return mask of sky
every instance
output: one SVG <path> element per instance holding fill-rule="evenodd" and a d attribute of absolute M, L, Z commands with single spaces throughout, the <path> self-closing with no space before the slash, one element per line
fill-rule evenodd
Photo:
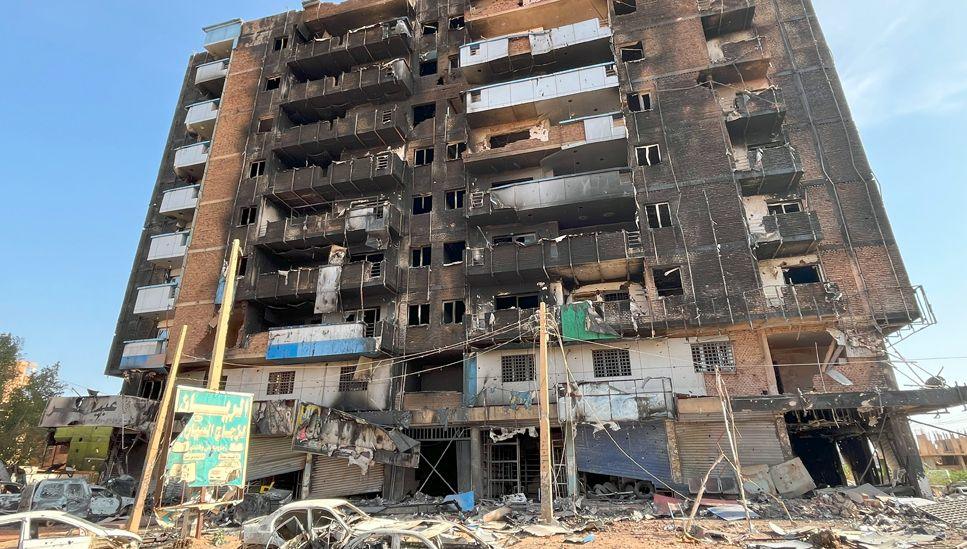
<path fill-rule="evenodd" d="M 70 392 L 92 388 L 106 392 L 117 392 L 120 382 L 102 373 L 188 56 L 202 49 L 203 26 L 233 18 L 250 19 L 302 6 L 298 0 L 226 0 L 142 2 L 123 0 L 85 2 L 11 0 L 0 23 L 0 36 L 7 77 L 0 89 L 0 114 L 7 130 L 0 132 L 0 153 L 4 168 L 0 206 L 0 330 L 24 337 L 26 357 L 43 365 L 59 362 Z M 813 0 L 878 181 L 912 282 L 924 285 L 939 323 L 899 343 L 896 349 L 909 359 L 919 359 L 918 376 L 940 373 L 949 381 L 967 384 L 967 293 L 960 287 L 967 265 L 960 251 L 967 242 L 967 189 L 962 162 L 967 148 L 967 68 L 957 16 L 963 5 L 959 0 Z M 926 420 L 950 428 L 967 428 L 967 413 L 954 413 Z M 913 387 L 911 370 L 900 367 L 900 385 Z"/>

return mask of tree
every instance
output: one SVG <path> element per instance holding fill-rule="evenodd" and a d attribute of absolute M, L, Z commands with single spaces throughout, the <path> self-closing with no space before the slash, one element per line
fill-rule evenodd
<path fill-rule="evenodd" d="M 12 388 L 0 405 L 0 462 L 21 465 L 31 463 L 37 463 L 42 459 L 46 444 L 47 430 L 38 426 L 48 400 L 60 394 L 64 385 L 58 380 L 59 362 L 42 368 L 31 374 L 23 384 Z M 0 386 L 6 387 L 19 374 L 15 364 L 21 357 L 22 340 L 8 333 L 0 334 Z"/>

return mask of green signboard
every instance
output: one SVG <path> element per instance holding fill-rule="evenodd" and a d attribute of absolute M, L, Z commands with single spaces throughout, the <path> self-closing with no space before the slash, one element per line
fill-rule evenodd
<path fill-rule="evenodd" d="M 182 481 L 189 487 L 197 488 L 222 486 L 243 487 L 245 483 L 253 395 L 210 390 L 183 386 L 177 388 L 174 414 L 191 414 L 183 431 L 172 441 L 168 454 L 165 473 L 168 482 Z"/>

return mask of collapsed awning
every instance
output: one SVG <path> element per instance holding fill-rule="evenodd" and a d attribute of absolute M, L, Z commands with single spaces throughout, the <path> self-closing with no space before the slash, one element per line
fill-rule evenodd
<path fill-rule="evenodd" d="M 961 405 L 967 404 L 967 388 L 957 386 L 953 387 L 910 390 L 898 390 L 822 393 L 807 393 L 795 395 L 743 396 L 731 398 L 733 411 L 763 411 L 784 412 L 798 410 L 842 409 L 849 408 L 870 409 L 887 408 L 906 414 L 918 414 Z"/>
<path fill-rule="evenodd" d="M 73 426 L 93 426 L 122 428 L 128 430 L 145 432 L 152 428 L 158 402 L 139 397 L 120 395 L 105 395 L 103 396 L 71 397 L 54 397 L 49 400 L 38 426 L 50 428 Z"/>
<path fill-rule="evenodd" d="M 397 430 L 388 430 L 368 422 L 359 417 L 334 409 L 314 404 L 301 402 L 298 409 L 295 434 L 292 440 L 292 449 L 308 453 L 345 458 L 362 468 L 365 473 L 371 462 L 414 468 L 419 467 L 420 453 L 420 443 Z"/>

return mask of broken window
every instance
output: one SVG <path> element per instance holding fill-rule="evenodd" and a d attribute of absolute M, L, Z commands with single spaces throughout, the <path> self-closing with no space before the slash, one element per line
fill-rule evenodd
<path fill-rule="evenodd" d="M 257 132 L 260 133 L 264 133 L 269 132 L 273 129 L 274 125 L 274 118 L 263 118 L 258 121 Z"/>
<path fill-rule="evenodd" d="M 420 62 L 419 67 L 419 76 L 425 76 L 432 75 L 437 73 L 437 67 L 438 63 L 436 58 Z"/>
<path fill-rule="evenodd" d="M 463 300 L 457 300 L 453 301 L 445 301 L 443 304 L 443 315 L 442 324 L 458 324 L 463 322 L 463 318 L 465 314 L 465 305 Z"/>
<path fill-rule="evenodd" d="M 446 160 L 456 160 L 461 159 L 464 153 L 467 149 L 466 142 L 459 142 L 455 143 L 451 143 L 447 145 L 446 156 Z"/>
<path fill-rule="evenodd" d="M 491 188 L 493 189 L 502 187 L 518 183 L 531 181 L 534 179 L 531 177 L 527 177 L 525 178 L 521 178 L 509 180 L 501 181 L 496 181 L 491 184 Z"/>
<path fill-rule="evenodd" d="M 430 246 L 423 246 L 425 247 L 413 248 L 411 250 L 411 257 L 410 266 L 415 268 L 420 267 L 429 267 L 431 263 L 432 252 Z"/>
<path fill-rule="evenodd" d="M 652 269 L 653 277 L 658 296 L 684 295 L 684 290 L 682 280 L 680 267 L 674 267 L 672 268 L 656 268 Z"/>
<path fill-rule="evenodd" d="M 413 326 L 428 325 L 430 321 L 429 319 L 430 305 L 428 304 L 419 304 L 415 305 L 409 305 L 408 312 L 408 326 Z"/>
<path fill-rule="evenodd" d="M 434 149 L 435 148 L 431 147 L 416 149 L 414 153 L 414 165 L 419 166 L 428 165 L 432 163 L 434 158 Z"/>
<path fill-rule="evenodd" d="M 275 37 L 273 47 L 274 51 L 278 51 L 282 50 L 286 48 L 288 44 L 288 36 Z"/>
<path fill-rule="evenodd" d="M 592 350 L 593 377 L 600 378 L 626 376 L 631 376 L 631 367 L 630 354 L 629 350 L 621 349 L 607 349 L 603 350 Z"/>
<path fill-rule="evenodd" d="M 501 148 L 518 141 L 527 140 L 531 139 L 529 130 L 520 131 L 504 134 L 489 136 L 489 143 L 491 148 Z"/>
<path fill-rule="evenodd" d="M 470 102 L 479 102 L 481 99 L 481 91 L 477 90 L 471 90 L 469 93 L 470 98 Z"/>
<path fill-rule="evenodd" d="M 620 60 L 626 62 L 640 60 L 644 58 L 644 49 L 641 41 L 624 46 L 619 49 L 620 53 Z"/>
<path fill-rule="evenodd" d="M 536 292 L 531 294 L 524 294 L 505 296 L 495 296 L 495 310 L 522 309 L 536 309 L 539 305 L 539 297 Z"/>
<path fill-rule="evenodd" d="M 454 190 L 446 191 L 445 193 L 446 209 L 452 210 L 453 209 L 461 209 L 464 207 L 465 189 L 456 189 Z"/>
<path fill-rule="evenodd" d="M 250 164 L 250 170 L 249 177 L 256 177 L 264 175 L 266 167 L 266 161 L 262 160 L 254 161 Z"/>
<path fill-rule="evenodd" d="M 432 195 L 419 195 L 413 197 L 413 209 L 412 213 L 415 215 L 430 213 L 432 210 Z"/>
<path fill-rule="evenodd" d="M 294 389 L 295 370 L 289 371 L 269 372 L 268 377 L 268 382 L 266 391 L 266 395 L 288 395 L 293 393 Z"/>
<path fill-rule="evenodd" d="M 279 88 L 281 84 L 281 77 L 272 77 L 266 79 L 265 84 L 265 90 L 268 91 L 274 90 Z"/>
<path fill-rule="evenodd" d="M 437 33 L 439 28 L 439 21 L 433 21 L 431 22 L 426 22 L 422 24 L 422 34 L 425 36 L 429 35 L 433 35 Z"/>
<path fill-rule="evenodd" d="M 338 387 L 338 391 L 343 392 L 364 391 L 368 390 L 368 381 L 364 379 L 360 380 L 355 380 L 357 367 L 356 365 L 341 366 Z"/>
<path fill-rule="evenodd" d="M 799 202 L 795 201 L 788 201 L 786 202 L 781 202 L 768 204 L 768 211 L 770 215 L 778 215 L 799 212 L 801 211 L 801 206 Z"/>
<path fill-rule="evenodd" d="M 459 56 L 457 55 L 452 55 L 447 59 L 449 60 L 448 67 L 449 71 L 454 71 L 460 67 Z"/>
<path fill-rule="evenodd" d="M 247 206 L 240 209 L 239 221 L 238 226 L 244 226 L 256 223 L 258 214 L 258 206 Z"/>
<path fill-rule="evenodd" d="M 421 122 L 435 118 L 436 107 L 435 103 L 426 103 L 428 104 L 416 105 L 413 106 L 413 121 L 414 127 L 420 124 Z"/>
<path fill-rule="evenodd" d="M 626 96 L 628 107 L 631 112 L 637 112 L 652 111 L 651 93 L 645 93 L 630 93 Z"/>
<path fill-rule="evenodd" d="M 535 362 L 533 354 L 520 354 L 518 355 L 505 355 L 501 357 L 501 381 L 504 383 L 533 381 L 535 378 Z"/>
<path fill-rule="evenodd" d="M 236 270 L 236 276 L 241 277 L 246 274 L 247 270 L 248 257 L 243 255 L 239 259 Z"/>
<path fill-rule="evenodd" d="M 649 227 L 654 229 L 672 226 L 670 211 L 670 205 L 666 202 L 661 203 L 647 204 L 645 207 Z"/>
<path fill-rule="evenodd" d="M 460 15 L 449 18 L 449 30 L 462 30 L 465 26 L 465 19 L 463 15 Z"/>
<path fill-rule="evenodd" d="M 497 235 L 492 238 L 492 243 L 495 245 L 500 244 L 515 243 L 523 245 L 533 244 L 537 241 L 536 233 L 521 233 L 517 234 Z"/>
<path fill-rule="evenodd" d="M 444 265 L 449 265 L 463 262 L 466 241 L 459 241 L 457 242 L 452 242 L 444 243 L 443 252 L 444 250 Z"/>
<path fill-rule="evenodd" d="M 605 73 L 606 77 L 616 77 L 617 75 L 616 69 L 614 64 L 610 64 L 605 67 Z"/>
<path fill-rule="evenodd" d="M 694 368 L 696 372 L 714 372 L 717 370 L 721 372 L 735 372 L 736 369 L 733 350 L 731 342 L 724 341 L 722 342 L 697 343 L 691 345 L 691 351 Z"/>
<path fill-rule="evenodd" d="M 659 144 L 652 144 L 636 147 L 636 157 L 639 166 L 652 166 L 660 164 L 662 161 Z"/>
<path fill-rule="evenodd" d="M 799 266 L 783 268 L 783 276 L 786 284 L 796 285 L 797 284 L 805 284 L 818 283 L 822 281 L 820 269 L 818 265 L 807 265 L 803 266 Z"/>
<path fill-rule="evenodd" d="M 375 337 L 375 328 L 381 317 L 381 311 L 377 306 L 375 308 L 369 308 L 352 311 L 346 314 L 346 322 L 361 322 L 365 324 L 364 337 Z"/>
<path fill-rule="evenodd" d="M 606 302 L 626 301 L 630 299 L 629 293 L 626 291 L 618 291 L 616 292 L 607 292 L 602 295 L 602 299 Z"/>
<path fill-rule="evenodd" d="M 625 15 L 630 14 L 635 12 L 637 8 L 636 0 L 613 0 L 612 4 L 614 8 L 615 15 Z"/>

